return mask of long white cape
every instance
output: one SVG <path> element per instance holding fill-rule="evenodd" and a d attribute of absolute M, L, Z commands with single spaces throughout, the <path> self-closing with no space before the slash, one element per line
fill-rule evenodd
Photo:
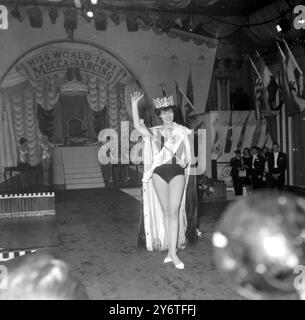
<path fill-rule="evenodd" d="M 146 241 L 146 246 L 148 251 L 156 250 L 160 251 L 168 249 L 168 245 L 165 230 L 163 212 L 159 201 L 151 178 L 154 168 L 165 163 L 170 159 L 171 155 L 166 152 L 166 148 L 163 148 L 159 151 L 155 142 L 152 138 L 146 137 L 144 139 L 143 158 L 144 162 L 143 189 L 143 203 L 144 225 Z M 187 163 L 190 164 L 191 159 L 191 148 L 188 135 L 192 133 L 192 131 L 185 127 L 174 123 L 173 135 L 177 137 L 172 149 L 174 153 L 183 141 L 185 147 L 181 158 L 185 159 Z M 187 222 L 185 206 L 186 198 L 186 193 L 190 172 L 190 165 L 185 170 L 185 185 L 179 212 L 179 222 L 178 243 L 178 247 L 182 248 L 185 247 L 186 239 L 185 233 L 187 226 Z M 151 129 L 154 134 L 162 127 L 158 126 Z M 167 141 L 164 146 L 166 147 Z"/>

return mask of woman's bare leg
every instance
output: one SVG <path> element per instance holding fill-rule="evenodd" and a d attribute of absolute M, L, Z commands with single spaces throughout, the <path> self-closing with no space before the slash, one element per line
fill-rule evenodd
<path fill-rule="evenodd" d="M 183 175 L 178 175 L 171 180 L 169 184 L 169 217 L 168 221 L 169 241 L 169 248 L 170 248 L 169 252 L 172 259 L 175 265 L 181 263 L 181 260 L 178 258 L 176 250 L 178 237 L 179 223 L 179 210 L 181 203 L 185 183 L 185 179 Z"/>
<path fill-rule="evenodd" d="M 168 227 L 169 207 L 169 186 L 167 182 L 162 179 L 159 175 L 155 174 L 153 174 L 153 185 L 162 208 L 164 216 L 164 220 L 165 232 L 168 242 L 169 237 L 168 236 Z"/>

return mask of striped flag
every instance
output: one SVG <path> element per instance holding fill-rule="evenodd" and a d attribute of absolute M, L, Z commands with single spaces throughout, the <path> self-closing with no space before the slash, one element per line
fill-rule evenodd
<path fill-rule="evenodd" d="M 255 130 L 252 137 L 251 147 L 257 146 L 259 142 L 263 126 L 263 120 L 258 120 L 256 124 Z"/>
<path fill-rule="evenodd" d="M 249 58 L 251 65 L 251 75 L 253 86 L 253 94 L 255 109 L 255 114 L 257 120 L 262 119 L 262 112 L 261 112 L 263 104 L 263 82 L 260 74 L 251 58 Z"/>
<path fill-rule="evenodd" d="M 281 78 L 283 85 L 283 95 L 286 107 L 287 116 L 291 116 L 305 110 L 305 99 L 303 87 L 304 86 L 303 81 L 303 73 L 295 59 L 289 47 L 284 40 L 285 46 L 285 54 L 277 42 L 282 62 L 281 67 Z"/>
<path fill-rule="evenodd" d="M 259 54 L 257 51 L 257 57 L 256 66 L 262 77 L 263 85 L 263 90 L 266 109 L 265 112 L 265 116 L 275 116 L 279 111 L 279 107 L 276 103 L 276 96 L 279 90 L 279 86 L 277 80 L 273 75 L 270 70 L 265 63 L 263 59 Z M 281 103 L 280 106 L 281 108 Z"/>
<path fill-rule="evenodd" d="M 228 127 L 226 139 L 226 142 L 224 150 L 225 153 L 230 153 L 232 145 L 233 133 L 232 122 L 232 118 L 233 112 L 231 112 L 230 115 Z"/>

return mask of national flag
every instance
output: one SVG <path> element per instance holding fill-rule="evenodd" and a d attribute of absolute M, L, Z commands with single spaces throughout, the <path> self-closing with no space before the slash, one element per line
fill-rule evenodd
<path fill-rule="evenodd" d="M 288 45 L 284 39 L 284 42 L 286 50 L 287 63 L 286 68 L 286 72 L 291 94 L 293 97 L 299 109 L 298 111 L 301 112 L 305 109 L 305 103 L 304 82 L 304 78 L 303 73 L 296 60 Z M 289 111 L 288 115 L 291 115 Z"/>
<path fill-rule="evenodd" d="M 276 95 L 279 89 L 278 83 L 273 75 L 270 70 L 265 63 L 263 59 L 259 54 L 257 51 L 257 57 L 255 63 L 257 69 L 261 76 L 263 85 L 263 96 L 264 102 L 263 115 L 267 117 L 271 117 L 276 115 L 279 111 L 278 107 L 276 104 Z"/>
<path fill-rule="evenodd" d="M 215 134 L 213 143 L 212 148 L 212 153 L 213 153 L 217 154 L 217 158 L 219 158 L 222 154 L 222 150 L 221 136 L 219 123 L 219 119 L 216 119 L 215 124 Z"/>
<path fill-rule="evenodd" d="M 162 84 L 161 86 L 162 96 L 165 97 L 167 97 L 166 91 L 165 90 Z"/>
<path fill-rule="evenodd" d="M 231 112 L 230 115 L 228 127 L 226 139 L 226 142 L 224 150 L 225 153 L 230 153 L 232 145 L 233 136 L 232 119 L 233 112 Z"/>
<path fill-rule="evenodd" d="M 237 145 L 237 149 L 242 149 L 243 143 L 244 143 L 245 135 L 247 127 L 248 122 L 250 115 L 250 113 L 248 113 L 242 127 L 239 139 Z"/>
<path fill-rule="evenodd" d="M 270 131 L 269 126 L 267 121 L 266 126 L 266 128 L 265 135 L 262 147 L 263 148 L 266 146 L 269 140 L 270 139 L 271 139 Z"/>
<path fill-rule="evenodd" d="M 295 75 L 299 73 L 299 68 L 296 63 L 294 57 L 293 59 L 292 52 L 290 55 L 287 49 L 289 48 L 287 44 L 286 49 L 286 55 L 277 42 L 278 49 L 280 53 L 281 61 L 281 70 L 280 74 L 281 78 L 281 89 L 286 108 L 287 115 L 290 116 L 300 113 L 300 105 L 303 105 L 305 101 L 302 103 L 299 101 L 303 99 L 297 97 L 297 92 L 301 90 L 297 87 L 297 80 Z"/>
<path fill-rule="evenodd" d="M 192 110 L 193 112 L 193 89 L 192 74 L 191 67 L 190 69 L 188 79 L 187 81 L 186 96 L 188 100 L 187 99 L 187 103 L 184 108 L 185 109 L 185 113 L 188 117 L 189 112 L 190 114 Z"/>
<path fill-rule="evenodd" d="M 175 82 L 176 93 L 177 105 L 177 109 L 174 116 L 174 121 L 179 124 L 184 125 L 186 125 L 186 117 L 184 108 L 182 106 L 183 97 L 181 92 L 176 81 Z"/>
<path fill-rule="evenodd" d="M 254 100 L 255 112 L 256 119 L 262 119 L 262 107 L 264 102 L 263 101 L 263 83 L 262 78 L 255 65 L 251 58 L 250 57 L 251 69 L 250 67 L 252 81 L 253 85 L 253 96 Z"/>
<path fill-rule="evenodd" d="M 256 124 L 255 130 L 252 137 L 251 147 L 257 146 L 259 142 L 262 130 L 263 124 L 263 120 L 258 120 Z"/>

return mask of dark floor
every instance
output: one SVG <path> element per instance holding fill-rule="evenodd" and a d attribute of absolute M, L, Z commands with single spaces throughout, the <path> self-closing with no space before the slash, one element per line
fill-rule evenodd
<path fill-rule="evenodd" d="M 56 192 L 56 221 L 39 219 L 34 220 L 9 222 L 0 221 L 0 228 L 1 232 L 0 241 L 9 247 L 24 245 L 28 246 L 37 241 L 34 247 L 40 247 L 50 243 L 49 251 L 70 264 L 78 277 L 85 285 L 91 299 L 197 299 L 241 299 L 238 295 L 230 289 L 216 269 L 213 261 L 211 239 L 216 223 L 227 204 L 227 201 L 201 203 L 199 211 L 202 236 L 196 244 L 178 253 L 185 265 L 185 270 L 176 270 L 172 264 L 163 265 L 165 253 L 149 252 L 142 248 L 137 248 L 137 236 L 139 228 L 140 201 L 116 188 L 111 189 L 97 189 Z M 5 248 L 0 242 L 0 248 Z"/>
<path fill-rule="evenodd" d="M 179 254 L 186 266 L 185 270 L 177 270 L 171 264 L 163 265 L 164 253 L 154 252 L 149 252 L 141 248 L 137 248 L 137 238 L 140 207 L 141 203 L 132 197 L 117 189 L 96 189 L 92 190 L 62 192 L 57 195 L 56 216 L 60 245 L 51 249 L 52 252 L 70 264 L 87 289 L 91 299 L 218 299 L 239 299 L 238 295 L 233 292 L 224 282 L 214 265 L 212 258 L 211 236 L 216 222 L 227 203 L 203 204 L 200 228 L 204 235 L 196 245 L 187 248 Z"/>

